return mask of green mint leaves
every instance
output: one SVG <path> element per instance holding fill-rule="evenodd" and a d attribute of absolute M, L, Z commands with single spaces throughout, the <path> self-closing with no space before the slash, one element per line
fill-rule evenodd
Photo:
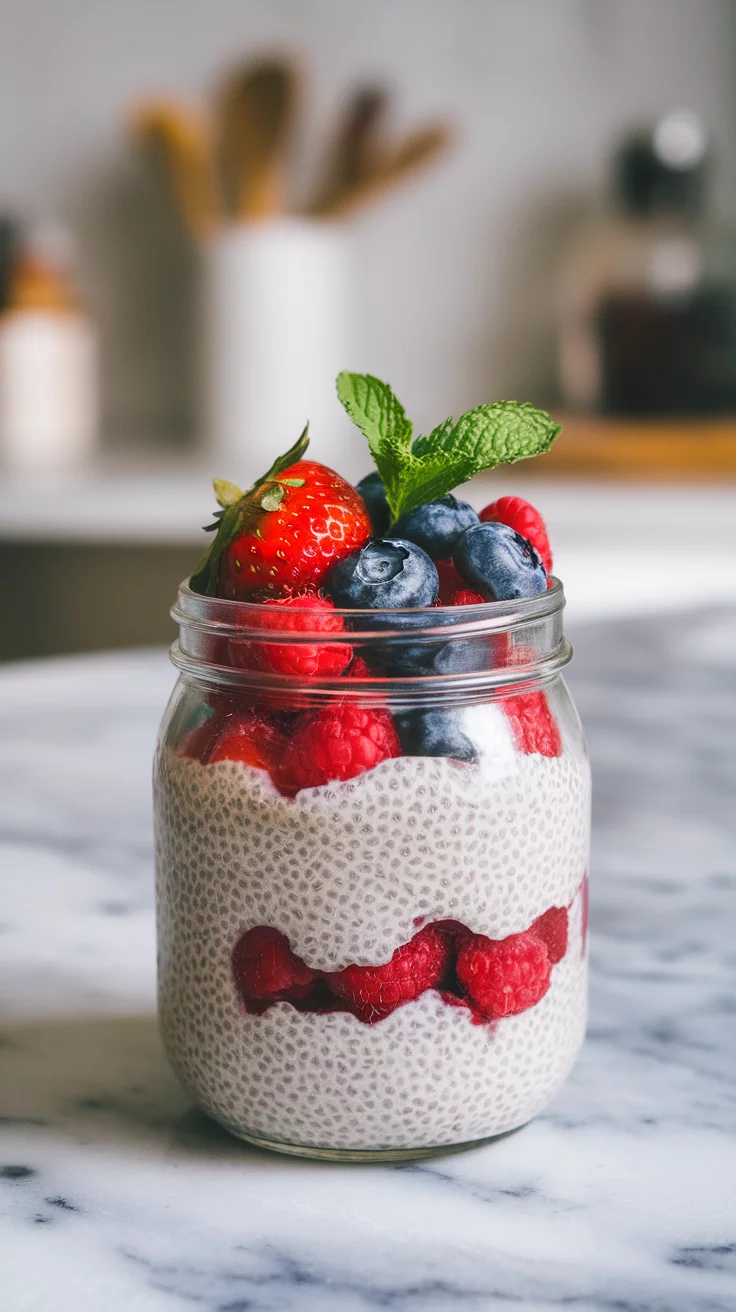
<path fill-rule="evenodd" d="M 394 521 L 411 509 L 441 497 L 483 470 L 540 454 L 548 451 L 560 430 L 548 414 L 527 403 L 504 401 L 480 406 L 463 414 L 456 422 L 449 418 L 427 435 L 412 440 L 412 425 L 390 387 L 371 375 L 361 375 L 342 371 L 337 380 L 338 397 L 352 420 L 366 437 L 379 473 L 385 485 L 387 499 Z"/>
<path fill-rule="evenodd" d="M 217 596 L 219 591 L 219 574 L 222 555 L 241 533 L 257 531 L 258 524 L 264 513 L 277 510 L 283 499 L 286 487 L 298 487 L 303 485 L 304 479 L 280 478 L 281 474 L 303 457 L 309 444 L 308 423 L 296 443 L 283 455 L 278 458 L 264 476 L 245 492 L 234 484 L 222 479 L 214 479 L 213 484 L 216 500 L 221 508 L 215 515 L 215 521 L 206 531 L 216 531 L 216 536 L 189 581 L 192 590 L 203 595 Z"/>

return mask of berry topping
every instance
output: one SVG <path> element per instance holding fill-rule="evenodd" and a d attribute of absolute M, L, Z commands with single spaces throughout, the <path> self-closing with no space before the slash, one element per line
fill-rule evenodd
<path fill-rule="evenodd" d="M 438 594 L 439 582 L 435 565 L 426 553 L 412 542 L 396 539 L 371 539 L 366 545 L 355 551 L 334 568 L 327 581 L 327 587 L 336 605 L 343 608 L 385 610 L 432 606 Z"/>
<path fill-rule="evenodd" d="M 360 493 L 367 510 L 371 523 L 373 536 L 383 537 L 391 525 L 391 513 L 387 502 L 385 488 L 379 473 L 373 472 L 364 477 L 356 486 L 356 490 Z"/>
<path fill-rule="evenodd" d="M 551 965 L 558 964 L 566 954 L 568 942 L 568 912 L 566 907 L 552 907 L 533 923 L 529 932 L 533 934 L 543 942 L 547 950 Z"/>
<path fill-rule="evenodd" d="M 541 691 L 523 694 L 502 699 L 501 705 L 509 721 L 517 750 L 525 754 L 538 753 L 547 757 L 556 757 L 562 755 L 562 742 L 559 727 L 551 711 L 545 694 Z"/>
<path fill-rule="evenodd" d="M 308 445 L 307 429 L 296 443 L 247 493 L 225 480 L 214 480 L 215 493 L 221 508 L 215 517 L 216 538 L 189 582 L 192 590 L 201 594 L 239 600 L 262 600 L 270 596 L 288 596 L 306 588 L 316 591 L 325 576 L 336 562 L 364 543 L 370 535 L 370 520 L 359 492 L 336 473 L 319 463 L 302 459 Z"/>
<path fill-rule="evenodd" d="M 507 600 L 531 597 L 547 590 L 547 576 L 538 553 L 532 544 L 506 525 L 499 523 L 481 523 L 468 529 L 459 539 L 453 556 L 454 562 L 466 583 L 490 600 Z"/>
<path fill-rule="evenodd" d="M 327 678 L 341 675 L 352 660 L 352 648 L 346 643 L 333 643 L 328 645 L 253 641 L 244 636 L 230 641 L 230 659 L 236 666 L 292 676 L 296 678 Z M 342 619 L 334 613 L 334 605 L 330 600 L 316 594 L 300 594 L 295 596 L 268 600 L 268 610 L 260 609 L 256 615 L 243 612 L 244 626 L 272 629 L 290 634 L 302 632 L 332 634 L 345 631 Z"/>
<path fill-rule="evenodd" d="M 258 926 L 243 933 L 233 950 L 231 960 L 233 976 L 238 991 L 245 1004 L 282 1000 L 295 1001 L 304 997 L 313 983 L 313 972 L 292 952 L 287 938 L 273 927 Z"/>
<path fill-rule="evenodd" d="M 208 756 L 208 765 L 223 761 L 233 761 L 266 770 L 271 770 L 283 750 L 283 738 L 277 727 L 263 715 L 252 711 L 240 710 L 230 717 L 215 740 Z"/>
<path fill-rule="evenodd" d="M 328 983 L 333 993 L 344 1000 L 358 1019 L 366 1023 L 378 1022 L 403 1004 L 417 998 L 425 991 L 438 985 L 447 970 L 450 953 L 449 943 L 445 936 L 433 926 L 428 926 L 417 934 L 406 944 L 397 949 L 388 963 L 380 966 L 363 966 L 351 965 L 329 976 Z"/>
<path fill-rule="evenodd" d="M 466 587 L 465 583 L 451 559 L 446 559 L 435 562 L 439 580 L 439 589 L 438 604 L 448 606 L 452 604 L 452 595 L 457 591 Z"/>
<path fill-rule="evenodd" d="M 419 506 L 403 515 L 394 526 L 393 532 L 396 537 L 408 539 L 418 545 L 435 561 L 452 556 L 456 544 L 463 531 L 479 522 L 479 516 L 469 504 L 458 500 L 450 492 L 439 499 Z"/>
<path fill-rule="evenodd" d="M 459 943 L 456 966 L 457 978 L 471 1005 L 486 1019 L 496 1019 L 517 1014 L 537 1004 L 549 988 L 551 965 L 547 949 L 542 941 L 529 930 L 498 941 L 491 940 L 482 935 L 470 935 Z"/>
<path fill-rule="evenodd" d="M 236 599 L 286 595 L 307 585 L 317 589 L 335 563 L 363 544 L 370 535 L 370 523 L 362 500 L 353 487 L 333 471 L 313 461 L 301 461 L 288 467 L 275 484 L 264 485 L 255 495 L 256 509 L 248 519 L 246 529 L 235 537 L 224 553 L 220 569 L 220 596 Z"/>
<path fill-rule="evenodd" d="M 381 709 L 369 709 L 345 703 L 339 703 L 314 712 L 306 712 L 297 722 L 284 748 L 276 777 L 277 784 L 286 795 L 295 795 L 300 789 L 320 786 L 331 781 L 351 779 L 387 759 L 401 755 L 401 747 L 390 713 Z"/>
<path fill-rule="evenodd" d="M 530 542 L 538 552 L 545 570 L 549 574 L 552 569 L 552 554 L 545 523 L 539 512 L 526 500 L 517 496 L 505 496 L 488 505 L 480 513 L 480 522 L 498 522 L 506 525 Z"/>
<path fill-rule="evenodd" d="M 460 712 L 449 708 L 439 708 L 428 710 L 413 710 L 396 715 L 396 723 L 404 755 L 415 756 L 440 756 L 471 763 L 478 761 L 478 753 L 474 744 L 464 731 Z"/>
<path fill-rule="evenodd" d="M 483 604 L 484 598 L 477 592 L 471 589 L 463 588 L 459 588 L 452 593 L 449 604 L 452 606 L 467 606 Z"/>

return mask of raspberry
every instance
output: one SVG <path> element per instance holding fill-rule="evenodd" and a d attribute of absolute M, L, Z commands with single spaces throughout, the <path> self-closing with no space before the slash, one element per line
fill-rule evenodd
<path fill-rule="evenodd" d="M 280 1000 L 298 1000 L 304 997 L 313 983 L 313 973 L 300 958 L 292 952 L 287 938 L 277 929 L 265 926 L 258 926 L 243 933 L 232 951 L 231 963 L 234 980 L 239 993 L 245 1004 Z"/>
<path fill-rule="evenodd" d="M 347 672 L 347 677 L 358 679 L 371 678 L 371 671 L 362 657 L 358 656 L 354 660 L 350 668 Z"/>
<path fill-rule="evenodd" d="M 485 1019 L 495 1019 L 518 1014 L 537 1004 L 547 991 L 550 983 L 551 965 L 547 948 L 533 933 L 527 931 L 498 941 L 491 940 L 482 935 L 471 935 L 459 942 L 456 969 L 457 977 L 471 1004 Z"/>
<path fill-rule="evenodd" d="M 401 1005 L 417 998 L 425 991 L 439 984 L 447 969 L 450 952 L 448 941 L 434 926 L 428 926 L 396 950 L 388 963 L 377 967 L 352 965 L 327 977 L 327 982 L 333 993 L 346 1002 L 349 1008 L 363 1023 L 374 1023 L 384 1018 Z"/>
<path fill-rule="evenodd" d="M 299 718 L 285 747 L 277 774 L 277 783 L 283 793 L 293 795 L 303 788 L 319 786 L 333 780 L 345 781 L 375 766 L 387 758 L 401 755 L 401 748 L 391 715 L 385 710 L 364 708 L 348 704 L 337 704 L 314 712 L 308 712 Z"/>
<path fill-rule="evenodd" d="M 445 559 L 436 562 L 436 567 L 439 577 L 439 590 L 438 601 L 440 605 L 453 605 L 452 596 L 454 592 L 466 589 L 466 585 L 451 559 Z"/>
<path fill-rule="evenodd" d="M 282 750 L 283 739 L 278 727 L 263 715 L 253 711 L 241 710 L 230 717 L 222 729 L 209 753 L 207 763 L 212 764 L 225 760 L 238 761 L 246 765 L 268 770 L 273 768 Z"/>
<path fill-rule="evenodd" d="M 489 505 L 480 512 L 480 522 L 500 522 L 513 529 L 535 547 L 548 574 L 552 568 L 552 554 L 545 523 L 541 515 L 531 504 L 521 497 L 504 496 Z"/>
<path fill-rule="evenodd" d="M 352 648 L 347 644 L 311 645 L 313 644 L 254 642 L 244 637 L 230 640 L 230 661 L 237 666 L 288 675 L 297 678 L 313 678 L 339 676 L 352 660 Z M 241 613 L 244 627 L 270 628 L 291 633 L 305 632 L 330 634 L 342 632 L 345 628 L 342 619 L 334 613 L 333 602 L 317 594 L 303 594 L 267 600 L 268 610 L 262 609 L 256 614 L 244 609 Z"/>
<path fill-rule="evenodd" d="M 535 935 L 546 947 L 551 965 L 557 964 L 566 954 L 568 943 L 568 908 L 552 907 L 533 922 L 529 932 Z"/>
<path fill-rule="evenodd" d="M 222 731 L 229 717 L 230 712 L 216 709 L 204 722 L 185 734 L 178 746 L 177 751 L 182 756 L 198 760 L 203 764 L 207 763 L 214 743 Z"/>
<path fill-rule="evenodd" d="M 474 590 L 466 588 L 461 588 L 456 590 L 451 594 L 449 604 L 454 607 L 459 606 L 466 606 L 484 604 L 484 598 Z"/>
<path fill-rule="evenodd" d="M 510 723 L 517 750 L 525 754 L 538 753 L 547 757 L 556 757 L 562 755 L 562 743 L 559 728 L 542 691 L 507 697 L 500 703 Z"/>

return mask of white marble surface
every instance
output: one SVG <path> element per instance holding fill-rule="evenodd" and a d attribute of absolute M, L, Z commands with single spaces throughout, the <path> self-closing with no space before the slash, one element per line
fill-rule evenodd
<path fill-rule="evenodd" d="M 455 1312 L 460 1309 L 607 1312 L 732 1312 L 736 1307 L 736 1101 L 734 1094 L 734 769 L 736 613 L 706 610 L 700 614 L 594 625 L 580 630 L 572 682 L 588 725 L 597 782 L 593 863 L 592 1014 L 589 1041 L 569 1083 L 544 1116 L 516 1135 L 466 1154 L 396 1168 L 317 1165 L 264 1155 L 230 1139 L 193 1110 L 165 1066 L 155 1028 L 149 762 L 155 727 L 173 677 L 162 652 L 6 668 L 0 675 L 0 861 L 3 875 L 0 935 L 0 1216 L 0 1306 L 3 1312 L 322 1312 Z"/>

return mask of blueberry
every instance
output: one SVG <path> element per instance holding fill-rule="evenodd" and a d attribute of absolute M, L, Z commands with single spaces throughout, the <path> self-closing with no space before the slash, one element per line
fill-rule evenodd
<path fill-rule="evenodd" d="M 414 710 L 396 715 L 395 721 L 404 754 L 412 756 L 442 756 L 465 762 L 476 762 L 478 758 L 477 749 L 463 730 L 459 713 L 453 709 L 444 708 L 428 710 Z"/>
<path fill-rule="evenodd" d="M 432 606 L 438 595 L 439 579 L 435 565 L 425 552 L 412 542 L 398 539 L 370 539 L 363 547 L 353 552 L 334 567 L 327 582 L 328 591 L 337 607 L 356 609 L 390 610 Z M 422 622 L 422 617 L 417 617 L 415 622 Z"/>
<path fill-rule="evenodd" d="M 372 472 L 361 479 L 356 488 L 365 504 L 371 523 L 373 534 L 378 537 L 382 537 L 387 531 L 390 525 L 392 517 L 387 502 L 384 484 L 378 472 Z"/>
<path fill-rule="evenodd" d="M 539 555 L 532 544 L 508 526 L 497 522 L 483 522 L 465 531 L 456 544 L 453 559 L 458 571 L 470 586 L 490 600 L 508 600 L 531 597 L 547 590 L 547 575 Z"/>
<path fill-rule="evenodd" d="M 394 528 L 396 536 L 408 539 L 419 546 L 436 561 L 451 557 L 458 539 L 465 530 L 479 523 L 478 515 L 469 504 L 458 500 L 450 493 L 440 499 L 418 507 L 401 516 Z"/>

